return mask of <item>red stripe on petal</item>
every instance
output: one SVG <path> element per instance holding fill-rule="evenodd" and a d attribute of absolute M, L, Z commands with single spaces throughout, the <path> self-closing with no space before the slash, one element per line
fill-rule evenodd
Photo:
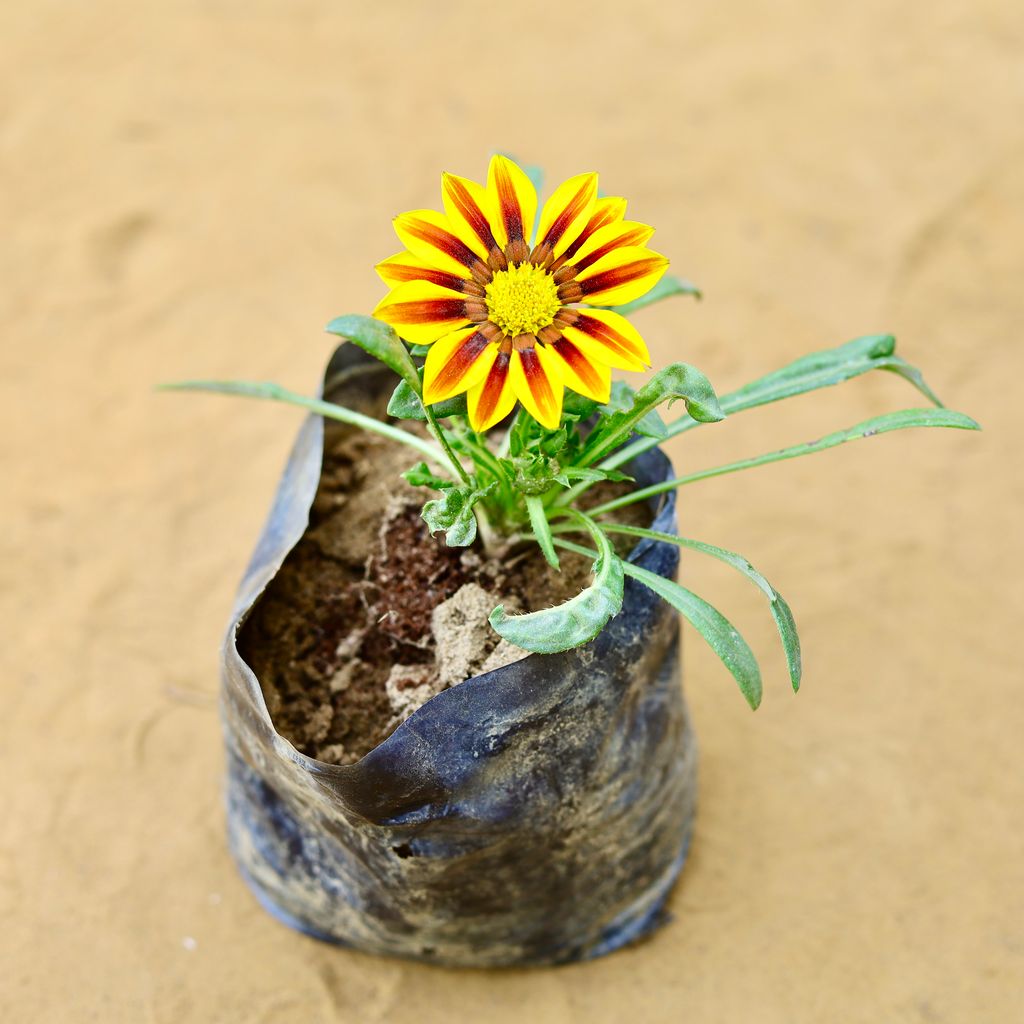
<path fill-rule="evenodd" d="M 453 274 L 427 267 L 420 267 L 404 264 L 389 264 L 387 270 L 392 282 L 399 283 L 410 281 L 426 281 L 454 291 L 462 291 L 469 281 Z"/>
<path fill-rule="evenodd" d="M 410 235 L 432 246 L 468 268 L 472 267 L 479 262 L 479 257 L 464 243 L 454 235 L 436 226 L 420 220 L 410 219 L 404 226 Z"/>
<path fill-rule="evenodd" d="M 482 388 L 477 409 L 477 421 L 484 424 L 489 421 L 498 405 L 503 393 L 504 386 L 508 375 L 510 362 L 510 353 L 500 352 L 490 370 Z"/>
<path fill-rule="evenodd" d="M 561 258 L 561 262 L 569 260 L 596 231 L 612 223 L 623 216 L 625 202 L 621 200 L 621 210 L 610 201 L 600 202 L 598 208 L 592 216 L 578 238 L 571 243 Z"/>
<path fill-rule="evenodd" d="M 579 216 L 589 201 L 593 186 L 591 182 L 585 181 L 573 196 L 559 215 L 554 221 L 542 240 L 541 244 L 545 243 L 554 248 L 571 223 Z"/>
<path fill-rule="evenodd" d="M 463 299 L 454 298 L 450 299 L 430 299 L 396 303 L 383 307 L 388 323 L 395 325 L 412 324 L 441 323 L 455 320 L 466 319 L 466 303 Z"/>
<path fill-rule="evenodd" d="M 617 287 L 656 272 L 666 265 L 663 257 L 650 257 L 604 271 L 587 280 L 578 282 L 584 296 Z M 620 248 L 617 244 L 614 248 Z"/>
<path fill-rule="evenodd" d="M 511 177 L 499 162 L 495 171 L 495 181 L 503 222 L 505 226 L 509 243 L 522 240 L 525 236 L 522 214 L 515 188 Z"/>
<path fill-rule="evenodd" d="M 567 339 L 563 337 L 552 347 L 565 361 L 587 387 L 596 392 L 601 391 L 605 385 L 601 375 L 578 347 Z"/>
<path fill-rule="evenodd" d="M 518 351 L 525 379 L 538 406 L 542 408 L 553 409 L 556 403 L 554 391 L 546 372 L 535 349 L 531 347 Z"/>
<path fill-rule="evenodd" d="M 650 237 L 650 229 L 643 225 L 637 226 L 611 240 L 573 264 L 577 274 L 596 263 L 600 259 L 609 253 L 619 248 L 644 245 Z"/>
<path fill-rule="evenodd" d="M 616 353 L 629 359 L 645 362 L 644 354 L 639 352 L 619 333 L 602 321 L 579 311 L 577 318 L 572 326 L 590 336 Z"/>
<path fill-rule="evenodd" d="M 439 372 L 432 386 L 435 392 L 447 393 L 457 390 L 460 383 L 490 343 L 483 333 L 477 331 L 456 348 Z"/>
<path fill-rule="evenodd" d="M 497 248 L 488 220 L 464 184 L 453 176 L 446 179 L 446 186 L 451 200 L 485 247 L 489 250 Z"/>

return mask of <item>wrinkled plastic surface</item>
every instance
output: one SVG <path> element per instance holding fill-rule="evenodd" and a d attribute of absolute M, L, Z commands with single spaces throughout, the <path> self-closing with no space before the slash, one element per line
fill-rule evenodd
<path fill-rule="evenodd" d="M 257 678 L 240 657 L 234 641 L 241 624 L 305 529 L 321 471 L 323 421 L 311 416 L 301 428 L 262 535 L 240 589 L 222 653 L 222 709 L 228 756 L 227 812 L 230 846 L 245 878 L 269 911 L 299 930 L 369 952 L 473 966 L 558 963 L 602 955 L 650 931 L 663 920 L 663 903 L 683 863 L 693 817 L 696 782 L 696 748 L 678 681 L 678 622 L 675 613 L 646 589 L 627 579 L 623 609 L 592 644 L 557 655 L 537 655 L 469 680 L 434 697 L 353 766 L 329 765 L 304 756 L 274 730 Z M 342 346 L 331 361 L 324 386 L 328 397 L 376 386 L 380 379 L 352 346 Z M 667 577 L 675 576 L 678 549 L 644 540 L 631 552 L 630 561 Z M 652 451 L 630 468 L 643 485 L 663 479 L 672 471 L 663 455 Z M 674 496 L 657 511 L 654 528 L 675 532 Z"/>

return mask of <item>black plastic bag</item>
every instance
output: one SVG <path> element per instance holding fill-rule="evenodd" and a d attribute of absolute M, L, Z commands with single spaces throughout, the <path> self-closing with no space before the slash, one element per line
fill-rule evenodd
<path fill-rule="evenodd" d="M 275 731 L 258 681 L 237 651 L 236 636 L 245 618 L 304 531 L 318 483 L 323 452 L 323 420 L 311 416 L 302 426 L 264 529 L 239 591 L 222 654 L 222 709 L 228 756 L 227 810 L 230 846 L 246 880 L 270 912 L 308 934 L 370 952 L 474 966 L 557 963 L 602 955 L 650 931 L 663 920 L 663 903 L 683 863 L 692 825 L 696 785 L 696 747 L 678 680 L 679 629 L 676 613 L 644 587 L 627 578 L 623 608 L 592 644 L 563 654 L 533 656 L 462 683 L 433 697 L 360 761 L 350 766 L 329 765 L 303 755 Z M 381 375 L 354 346 L 341 346 L 329 365 L 324 390 L 329 399 L 349 388 L 380 388 Z M 632 550 L 628 560 L 669 579 L 677 571 L 678 549 L 644 539 Z M 656 450 L 629 468 L 641 486 L 669 477 L 672 467 Z M 674 494 L 652 509 L 654 529 L 676 532 Z"/>

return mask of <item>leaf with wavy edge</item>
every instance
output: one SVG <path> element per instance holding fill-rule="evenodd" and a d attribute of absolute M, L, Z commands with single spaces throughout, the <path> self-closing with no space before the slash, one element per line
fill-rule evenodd
<path fill-rule="evenodd" d="M 724 415 L 710 381 L 701 371 L 685 363 L 676 362 L 655 373 L 634 395 L 628 407 L 603 417 L 595 427 L 577 464 L 586 465 L 595 462 L 613 450 L 630 436 L 640 421 L 659 405 L 684 400 L 691 417 L 702 422 L 715 422 L 723 419 Z M 658 444 L 658 439 L 651 439 L 651 444 Z"/>
<path fill-rule="evenodd" d="M 605 625 L 622 607 L 625 566 L 614 552 L 607 537 L 586 518 L 575 513 L 589 529 L 598 547 L 598 552 L 581 549 L 581 553 L 596 557 L 593 583 L 570 600 L 558 606 L 517 615 L 507 615 L 501 605 L 495 608 L 489 617 L 490 624 L 500 636 L 517 646 L 534 653 L 556 653 L 580 646 L 594 639 Z"/>

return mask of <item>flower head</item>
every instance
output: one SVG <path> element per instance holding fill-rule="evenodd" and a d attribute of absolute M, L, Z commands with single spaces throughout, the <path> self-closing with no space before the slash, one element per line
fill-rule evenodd
<path fill-rule="evenodd" d="M 391 290 L 373 314 L 391 325 L 406 342 L 430 346 L 424 366 L 424 402 L 434 404 L 465 392 L 471 426 L 483 432 L 510 413 L 518 399 L 538 422 L 554 430 L 560 423 L 565 387 L 602 403 L 609 400 L 611 368 L 639 370 L 651 364 L 647 348 L 639 334 L 623 316 L 602 306 L 616 306 L 642 296 L 660 279 L 669 261 L 645 246 L 654 229 L 625 219 L 625 199 L 597 197 L 597 174 L 579 174 L 559 186 L 537 215 L 537 193 L 524 171 L 505 156 L 492 158 L 486 186 L 449 174 L 442 175 L 443 212 L 417 210 L 395 218 L 395 230 L 406 249 L 376 267 Z"/>

